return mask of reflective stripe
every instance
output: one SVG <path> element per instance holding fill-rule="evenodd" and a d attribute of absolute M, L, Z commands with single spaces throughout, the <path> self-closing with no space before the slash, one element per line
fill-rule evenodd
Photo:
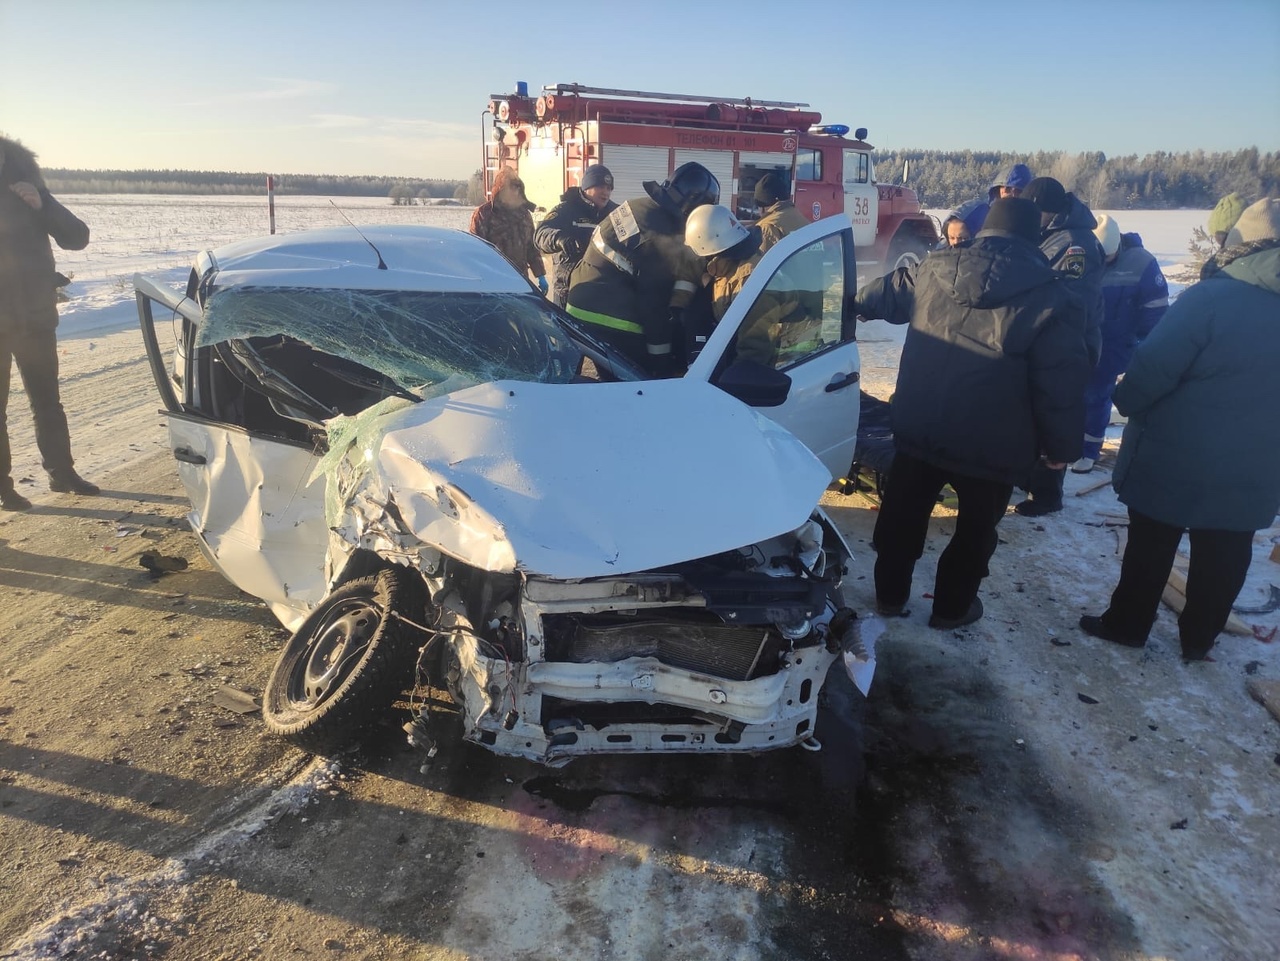
<path fill-rule="evenodd" d="M 1087 442 L 1096 443 L 1101 443 L 1105 441 L 1105 437 L 1099 437 L 1091 435 L 1086 432 L 1083 439 Z"/>
<path fill-rule="evenodd" d="M 646 349 L 647 353 L 653 355 L 664 355 L 672 353 L 672 346 L 670 342 L 665 344 L 647 344 Z"/>
<path fill-rule="evenodd" d="M 629 333 L 643 334 L 643 327 L 636 323 L 579 308 L 569 304 L 565 310 L 572 316 L 584 322 L 594 324 Z"/>
<path fill-rule="evenodd" d="M 598 252 L 617 268 L 630 276 L 636 276 L 636 269 L 629 259 L 608 245 L 602 237 L 601 232 L 597 230 L 592 237 L 592 244 Z"/>
<path fill-rule="evenodd" d="M 673 291 L 682 291 L 691 293 L 696 292 L 697 288 L 696 285 L 689 281 L 681 280 L 677 280 L 673 286 Z"/>
<path fill-rule="evenodd" d="M 1168 296 L 1163 297 L 1151 300 L 1142 305 L 1144 308 L 1165 307 L 1169 304 Z"/>

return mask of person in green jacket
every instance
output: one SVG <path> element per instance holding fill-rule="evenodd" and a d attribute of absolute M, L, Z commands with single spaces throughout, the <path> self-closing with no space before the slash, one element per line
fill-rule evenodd
<path fill-rule="evenodd" d="M 1080 626 L 1088 634 L 1132 648 L 1146 645 L 1181 537 L 1189 530 L 1191 556 L 1186 585 L 1186 604 L 1177 622 L 1184 661 L 1205 661 L 1248 574 L 1255 531 L 1271 526 L 1280 507 L 1280 286 L 1280 199 L 1264 199 L 1247 208 L 1228 234 L 1225 248 L 1208 264 L 1200 282 L 1185 290 L 1138 349 L 1113 400 L 1127 420 L 1112 483 L 1130 515 L 1129 534 L 1118 583 L 1105 613 L 1081 617 Z"/>

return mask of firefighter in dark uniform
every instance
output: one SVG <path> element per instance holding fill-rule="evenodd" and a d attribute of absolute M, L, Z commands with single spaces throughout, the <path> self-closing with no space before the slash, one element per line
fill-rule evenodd
<path fill-rule="evenodd" d="M 706 167 L 692 162 L 681 165 L 666 182 L 645 181 L 646 196 L 626 201 L 601 222 L 571 278 L 567 308 L 596 337 L 617 347 L 654 378 L 680 375 L 685 362 L 680 352 L 682 315 L 699 287 L 703 262 L 684 243 L 685 222 L 695 207 L 719 202 L 720 184 Z"/>

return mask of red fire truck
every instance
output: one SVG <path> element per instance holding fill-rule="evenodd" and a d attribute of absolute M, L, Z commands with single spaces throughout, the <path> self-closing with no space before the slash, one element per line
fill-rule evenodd
<path fill-rule="evenodd" d="M 502 166 L 517 168 L 531 202 L 548 209 L 558 202 L 563 191 L 577 184 L 588 165 L 605 163 L 615 178 L 614 198 L 619 201 L 643 195 L 642 181 L 663 180 L 682 163 L 696 161 L 710 169 L 722 183 L 721 203 L 752 222 L 758 214 L 753 196 L 756 181 L 768 171 L 784 171 L 791 179 L 796 207 L 813 221 L 843 213 L 852 220 L 860 275 L 870 278 L 919 259 L 939 241 L 935 222 L 924 212 L 914 191 L 904 186 L 876 183 L 866 129 L 860 128 L 847 140 L 848 126 L 825 123 L 807 104 L 606 89 L 572 84 L 549 85 L 535 98 L 521 82 L 514 93 L 492 95 L 482 116 L 483 166 L 486 193 Z"/>

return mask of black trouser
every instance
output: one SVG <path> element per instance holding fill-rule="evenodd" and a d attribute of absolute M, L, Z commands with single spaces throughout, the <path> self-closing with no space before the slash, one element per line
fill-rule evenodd
<path fill-rule="evenodd" d="M 0 487 L 13 490 L 12 461 L 7 429 L 7 408 L 13 362 L 18 366 L 33 415 L 37 445 L 42 456 L 43 465 L 50 474 L 65 474 L 73 469 L 67 420 L 59 397 L 56 331 L 50 327 L 18 332 L 0 330 Z"/>
<path fill-rule="evenodd" d="M 1185 607 L 1178 620 L 1183 657 L 1200 658 L 1209 651 L 1231 613 L 1231 608 L 1244 583 L 1252 557 L 1253 532 L 1190 529 L 1190 564 L 1187 575 Z M 1106 627 L 1127 638 L 1145 641 L 1152 627 L 1184 529 L 1160 522 L 1129 508 L 1128 537 L 1119 580 L 1102 619 Z"/>
<path fill-rule="evenodd" d="M 915 562 L 922 556 L 932 511 L 943 486 L 950 484 L 959 498 L 955 532 L 938 561 L 932 613 L 941 618 L 958 618 L 967 612 L 983 578 L 989 575 L 988 562 L 998 545 L 996 526 L 1006 511 L 1012 492 L 1012 485 L 981 479 L 940 468 L 899 451 L 892 463 L 872 538 L 877 555 L 874 572 L 877 601 L 881 606 L 894 606 L 908 602 Z"/>
<path fill-rule="evenodd" d="M 1065 469 L 1049 469 L 1042 458 L 1035 466 L 1024 488 L 1034 501 L 1049 505 L 1061 505 L 1063 500 Z"/>

